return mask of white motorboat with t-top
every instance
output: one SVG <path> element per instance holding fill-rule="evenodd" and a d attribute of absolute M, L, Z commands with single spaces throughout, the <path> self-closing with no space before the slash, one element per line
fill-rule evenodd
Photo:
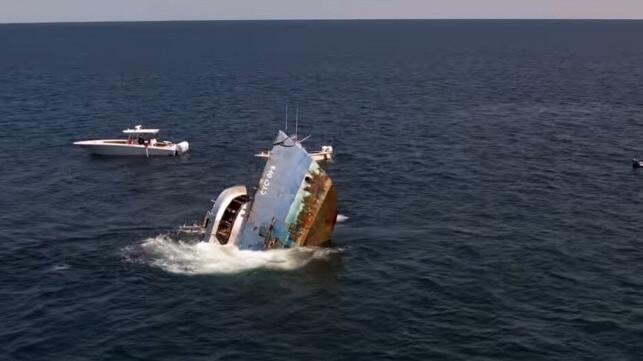
<path fill-rule="evenodd" d="M 186 140 L 176 144 L 169 141 L 158 141 L 155 137 L 159 133 L 160 129 L 144 129 L 140 124 L 131 129 L 126 129 L 122 131 L 129 136 L 125 139 L 110 139 L 90 140 L 74 142 L 73 144 L 87 149 L 90 153 L 104 155 L 135 156 L 170 156 L 179 155 L 188 151 L 190 145 Z"/>
<path fill-rule="evenodd" d="M 325 145 L 321 147 L 321 150 L 309 153 L 310 157 L 315 161 L 320 162 L 331 162 L 333 154 L 333 147 L 330 145 Z M 265 158 L 269 158 L 270 154 L 270 151 L 261 151 L 255 154 L 256 157 Z"/>
<path fill-rule="evenodd" d="M 641 161 L 638 157 L 634 157 L 632 161 L 632 167 L 635 168 L 639 168 L 643 167 L 643 161 Z"/>

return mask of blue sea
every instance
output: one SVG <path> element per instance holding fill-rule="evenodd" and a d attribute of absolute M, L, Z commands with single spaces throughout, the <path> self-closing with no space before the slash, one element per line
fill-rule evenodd
<path fill-rule="evenodd" d="M 631 169 L 631 158 L 643 153 L 643 21 L 454 21 L 243 21 L 0 25 L 0 360 L 643 360 L 643 172 Z M 245 252 L 198 242 L 198 238 L 177 232 L 179 225 L 199 223 L 221 189 L 238 184 L 256 186 L 264 162 L 252 154 L 267 147 L 285 123 L 285 106 L 289 105 L 290 131 L 298 108 L 298 131 L 309 151 L 332 142 L 337 160 L 326 167 L 336 186 L 342 220 L 335 228 L 332 248 Z M 160 139 L 190 142 L 190 151 L 181 157 L 128 159 L 92 156 L 71 145 L 75 140 L 118 137 L 121 130 L 138 124 L 161 128 Z"/>

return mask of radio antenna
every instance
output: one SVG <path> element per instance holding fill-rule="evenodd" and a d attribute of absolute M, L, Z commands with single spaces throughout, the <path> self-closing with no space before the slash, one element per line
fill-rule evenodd
<path fill-rule="evenodd" d="M 285 130 L 287 133 L 288 125 L 288 105 L 286 105 L 285 122 Z"/>
<path fill-rule="evenodd" d="M 297 105 L 296 112 L 296 121 L 295 138 L 296 138 L 298 134 L 298 107 Z"/>

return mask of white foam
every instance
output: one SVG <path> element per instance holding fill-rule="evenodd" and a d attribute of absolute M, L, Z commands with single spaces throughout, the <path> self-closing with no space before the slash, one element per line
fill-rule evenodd
<path fill-rule="evenodd" d="M 54 272 L 65 270 L 70 268 L 71 267 L 67 264 L 63 263 L 59 263 L 51 267 L 50 270 Z"/>
<path fill-rule="evenodd" d="M 236 247 L 203 242 L 191 243 L 175 240 L 167 235 L 160 235 L 143 241 L 138 250 L 131 248 L 126 249 L 128 260 L 139 259 L 146 263 L 172 273 L 183 274 L 228 274 L 263 268 L 277 270 L 293 270 L 304 266 L 314 259 L 329 259 L 331 254 L 337 250 L 326 249 L 306 248 L 299 247 L 295 248 L 264 251 L 256 251 L 240 250 Z M 133 251 L 141 254 L 132 256 Z"/>

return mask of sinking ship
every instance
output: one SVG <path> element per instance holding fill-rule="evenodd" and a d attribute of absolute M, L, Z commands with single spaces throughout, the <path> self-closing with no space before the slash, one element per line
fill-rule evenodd
<path fill-rule="evenodd" d="M 336 192 L 330 177 L 302 146 L 295 136 L 288 136 L 284 131 L 279 131 L 269 155 L 257 187 L 253 189 L 254 194 L 249 194 L 246 186 L 234 186 L 226 189 L 217 197 L 211 210 L 207 212 L 203 225 L 205 232 L 204 241 L 215 242 L 225 245 L 233 245 L 245 250 L 266 250 L 302 246 L 321 247 L 330 245 L 330 239 L 337 217 Z"/>

